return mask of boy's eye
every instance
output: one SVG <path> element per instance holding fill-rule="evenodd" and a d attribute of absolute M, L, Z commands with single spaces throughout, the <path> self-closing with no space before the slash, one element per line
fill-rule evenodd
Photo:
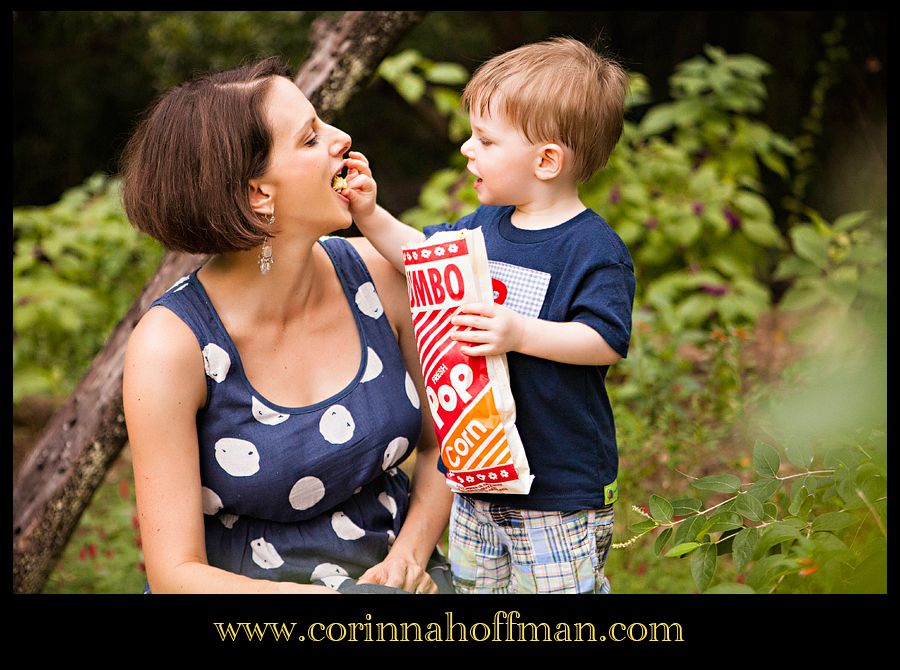
<path fill-rule="evenodd" d="M 479 138 L 479 142 L 484 146 L 487 146 L 491 144 L 491 141 L 487 139 L 483 138 Z"/>

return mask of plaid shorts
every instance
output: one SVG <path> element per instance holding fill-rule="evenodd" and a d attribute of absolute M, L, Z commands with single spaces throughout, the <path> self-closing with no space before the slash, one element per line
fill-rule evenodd
<path fill-rule="evenodd" d="M 525 510 L 487 502 L 456 494 L 454 498 L 449 527 L 449 557 L 454 587 L 458 593 L 610 593 L 609 581 L 603 572 L 612 539 L 614 516 L 612 505 L 573 512 Z"/>

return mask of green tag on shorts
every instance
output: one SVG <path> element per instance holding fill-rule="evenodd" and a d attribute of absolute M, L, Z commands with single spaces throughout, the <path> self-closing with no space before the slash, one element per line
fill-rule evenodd
<path fill-rule="evenodd" d="M 612 482 L 604 487 L 604 503 L 607 505 L 614 503 L 617 499 L 618 495 L 617 479 Z"/>

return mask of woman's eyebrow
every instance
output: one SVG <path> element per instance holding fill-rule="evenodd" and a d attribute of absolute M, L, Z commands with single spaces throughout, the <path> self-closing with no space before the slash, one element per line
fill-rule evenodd
<path fill-rule="evenodd" d="M 293 134 L 291 139 L 298 139 L 305 134 L 315 121 L 315 116 L 310 116 Z"/>

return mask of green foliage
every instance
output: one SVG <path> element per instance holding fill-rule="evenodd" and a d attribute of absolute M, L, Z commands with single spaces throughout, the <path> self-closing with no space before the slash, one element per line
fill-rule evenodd
<path fill-rule="evenodd" d="M 462 66 L 451 62 L 436 62 L 423 56 L 415 49 L 406 49 L 383 60 L 375 73 L 387 82 L 411 105 L 424 104 L 436 111 L 438 115 L 447 119 L 447 137 L 454 142 L 462 140 L 469 132 L 468 117 L 461 108 L 459 87 L 467 82 L 470 73 Z"/>
<path fill-rule="evenodd" d="M 791 286 L 780 303 L 781 309 L 798 310 L 819 315 L 826 313 L 833 318 L 838 318 L 852 310 L 869 312 L 873 306 L 886 301 L 886 219 L 872 217 L 868 212 L 856 212 L 841 216 L 831 225 L 813 212 L 809 222 L 799 223 L 791 228 L 790 235 L 794 254 L 782 258 L 775 273 L 775 278 L 791 281 Z"/>
<path fill-rule="evenodd" d="M 779 453 L 769 445 L 758 443 L 752 456 L 757 479 L 749 486 L 735 476 L 729 474 L 702 478 L 692 482 L 704 498 L 713 491 L 728 495 L 714 504 L 691 500 L 692 506 L 705 507 L 680 518 L 668 518 L 653 511 L 672 503 L 659 496 L 651 496 L 650 519 L 631 527 L 632 532 L 657 535 L 654 552 L 667 558 L 690 558 L 693 581 L 700 592 L 722 592 L 733 584 L 719 581 L 716 591 L 708 590 L 717 574 L 717 564 L 729 554 L 743 592 L 751 592 L 878 593 L 886 590 L 886 450 L 883 430 L 860 431 L 854 441 L 821 450 L 813 463 L 807 463 L 798 469 L 795 462 L 782 466 Z"/>
<path fill-rule="evenodd" d="M 691 556 L 694 583 L 700 591 L 723 592 L 731 588 L 731 576 L 720 578 L 712 555 L 729 557 L 744 592 L 877 593 L 886 592 L 886 516 L 887 512 L 886 401 L 887 374 L 885 221 L 859 212 L 839 217 L 832 226 L 821 220 L 792 229 L 795 255 L 785 257 L 780 268 L 789 268 L 796 282 L 785 298 L 785 307 L 804 307 L 794 333 L 806 346 L 806 355 L 785 371 L 782 389 L 757 396 L 754 422 L 773 442 L 757 442 L 747 464 L 752 468 L 752 481 L 729 473 L 703 476 L 690 482 L 700 498 L 676 504 L 686 515 L 668 517 L 670 502 L 660 495 L 651 494 L 646 522 L 631 527 L 632 533 L 655 535 L 654 551 L 667 557 Z"/>
<path fill-rule="evenodd" d="M 66 192 L 59 202 L 51 206 L 13 208 L 13 403 L 25 396 L 38 394 L 65 395 L 73 389 L 119 319 L 123 316 L 162 259 L 162 249 L 155 241 L 137 232 L 128 222 L 120 205 L 117 182 L 97 174 L 79 187 Z"/>
<path fill-rule="evenodd" d="M 294 67 L 302 62 L 309 45 L 307 38 L 311 22 L 320 12 L 286 11 L 143 11 L 139 12 L 115 12 L 124 15 L 135 14 L 145 29 L 147 47 L 144 57 L 147 69 L 155 78 L 155 86 L 158 92 L 183 82 L 200 72 L 222 70 L 237 66 L 244 60 L 274 55 L 284 56 Z"/>
<path fill-rule="evenodd" d="M 766 93 L 762 80 L 770 68 L 752 55 L 727 56 L 720 48 L 706 47 L 706 57 L 696 57 L 680 65 L 670 80 L 672 100 L 651 106 L 637 123 L 626 121 L 623 137 L 606 167 L 581 188 L 584 202 L 607 218 L 631 250 L 639 274 L 637 302 L 661 310 L 671 310 L 686 327 L 750 325 L 770 304 L 766 282 L 770 255 L 786 247 L 762 188 L 760 175 L 765 167 L 784 178 L 788 177 L 784 158 L 796 152 L 791 142 L 752 117 L 763 109 Z"/>

